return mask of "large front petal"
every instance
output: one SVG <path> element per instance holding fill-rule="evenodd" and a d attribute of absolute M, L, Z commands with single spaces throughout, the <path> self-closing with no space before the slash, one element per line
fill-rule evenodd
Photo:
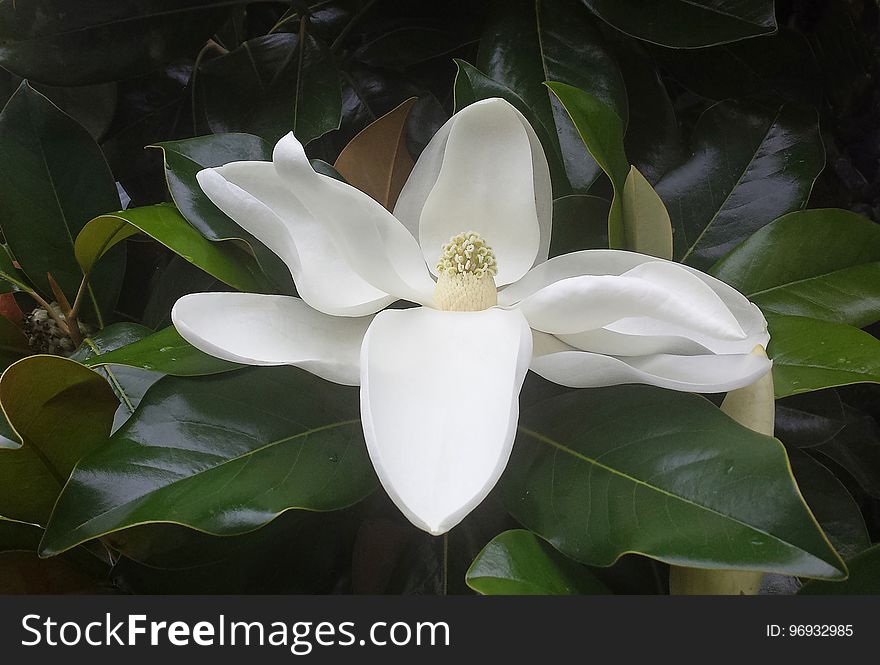
<path fill-rule="evenodd" d="M 772 364 L 765 356 L 747 353 L 720 355 L 686 355 L 658 354 L 635 357 L 618 357 L 578 350 L 551 335 L 535 331 L 534 352 L 531 369 L 546 379 L 565 386 L 576 388 L 590 388 L 632 383 L 645 384 L 686 392 L 715 393 L 725 392 L 751 384 L 770 370 Z"/>
<path fill-rule="evenodd" d="M 221 359 L 252 365 L 293 365 L 307 370 L 327 380 L 346 385 L 358 385 L 360 374 L 360 348 L 372 317 L 334 317 L 316 311 L 299 298 L 285 296 L 239 293 L 198 293 L 184 296 L 177 301 L 172 310 L 172 320 L 180 335 L 198 349 Z"/>
<path fill-rule="evenodd" d="M 451 529 L 485 498 L 497 481 L 507 463 L 515 436 L 518 417 L 518 396 L 531 358 L 532 336 L 524 317 L 517 311 L 494 309 L 477 312 L 447 312 L 421 308 L 402 310 L 386 310 L 376 316 L 363 341 L 361 363 L 361 411 L 368 450 L 380 480 L 392 500 L 414 524 L 436 536 Z"/>
<path fill-rule="evenodd" d="M 213 203 L 280 257 L 290 270 L 300 296 L 313 307 L 328 314 L 343 316 L 360 316 L 373 313 L 393 302 L 396 298 L 368 283 L 352 266 L 334 240 L 328 228 L 305 207 L 278 174 L 271 162 L 233 162 L 222 167 L 203 170 L 197 176 L 200 186 Z"/>
<path fill-rule="evenodd" d="M 498 259 L 497 285 L 515 282 L 538 261 L 545 260 L 549 251 L 552 197 L 549 170 L 540 142 L 529 124 L 515 108 L 503 99 L 487 99 L 466 107 L 454 115 L 436 134 L 420 156 L 398 199 L 394 213 L 418 238 L 428 264 L 433 270 L 438 260 L 442 245 L 456 234 L 472 230 L 481 234 L 493 248 Z"/>

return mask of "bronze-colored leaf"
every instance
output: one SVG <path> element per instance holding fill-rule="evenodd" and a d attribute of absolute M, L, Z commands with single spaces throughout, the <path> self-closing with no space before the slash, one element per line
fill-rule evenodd
<path fill-rule="evenodd" d="M 347 182 L 368 194 L 388 209 L 392 209 L 408 176 L 415 164 L 406 147 L 406 121 L 417 98 L 410 98 L 391 111 L 370 124 L 354 137 L 342 151 L 336 161 L 334 166 Z"/>

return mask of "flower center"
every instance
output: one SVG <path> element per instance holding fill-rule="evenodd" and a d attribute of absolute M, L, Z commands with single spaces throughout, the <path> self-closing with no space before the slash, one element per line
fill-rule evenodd
<path fill-rule="evenodd" d="M 437 306 L 443 311 L 479 311 L 497 305 L 497 292 L 494 277 L 497 272 L 497 263 L 493 250 L 477 232 L 469 231 L 455 236 L 443 246 L 437 267 L 438 277 L 434 293 Z"/>

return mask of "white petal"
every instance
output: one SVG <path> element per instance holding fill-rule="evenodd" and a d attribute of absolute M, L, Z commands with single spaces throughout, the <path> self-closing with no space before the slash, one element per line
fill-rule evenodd
<path fill-rule="evenodd" d="M 385 292 L 411 301 L 429 305 L 433 303 L 434 282 L 429 273 L 417 241 L 407 229 L 387 210 L 366 194 L 347 184 L 314 172 L 301 145 L 290 132 L 277 143 L 273 155 L 274 168 L 300 202 L 331 235 L 355 271 L 373 286 Z"/>
<path fill-rule="evenodd" d="M 343 316 L 362 316 L 382 309 L 396 299 L 371 285 L 355 272 L 326 229 L 299 201 L 277 174 L 271 162 L 232 162 L 222 167 L 200 171 L 197 176 L 200 186 L 213 203 L 280 257 L 290 269 L 299 294 L 309 305 L 325 313 Z"/>
<path fill-rule="evenodd" d="M 644 353 L 699 354 L 707 350 L 716 353 L 748 353 L 758 344 L 766 346 L 768 338 L 766 321 L 758 308 L 733 288 L 693 268 L 635 253 L 615 250 L 586 250 L 556 257 L 534 268 L 519 282 L 499 292 L 499 305 L 511 306 L 526 299 L 554 283 L 586 275 L 604 276 L 625 275 L 645 280 L 648 289 L 653 286 L 666 288 L 671 292 L 697 298 L 692 304 L 700 303 L 715 318 L 693 325 L 670 311 L 658 318 L 650 313 L 657 308 L 655 303 L 647 302 L 648 309 L 638 308 L 626 316 L 605 324 L 600 328 L 587 326 L 579 331 L 570 332 L 574 326 L 570 325 L 561 334 L 569 343 L 582 349 L 615 355 L 640 355 Z M 719 326 L 729 329 L 729 334 L 721 335 L 711 331 Z M 595 312 L 580 312 L 579 316 L 599 318 Z M 712 296 L 693 277 L 710 289 Z M 620 313 L 622 302 L 614 305 Z M 736 328 L 731 323 L 730 314 L 736 321 Z"/>
<path fill-rule="evenodd" d="M 552 199 L 548 164 L 539 140 L 523 116 L 504 99 L 483 100 L 462 109 L 442 127 L 424 150 L 402 191 L 394 210 L 396 216 L 418 237 L 428 265 L 434 271 L 443 244 L 458 233 L 473 230 L 481 234 L 495 251 L 498 262 L 497 284 L 502 285 L 518 280 L 538 260 L 543 261 L 549 253 Z"/>
<path fill-rule="evenodd" d="M 252 365 L 291 365 L 299 367 L 330 381 L 347 385 L 358 385 L 360 373 L 359 362 L 361 342 L 373 317 L 335 317 L 317 312 L 297 297 L 241 293 L 198 293 L 184 296 L 175 303 L 171 315 L 175 327 L 184 339 L 203 352 L 225 360 Z"/>
<path fill-rule="evenodd" d="M 565 386 L 579 388 L 596 387 L 632 383 L 646 384 L 679 391 L 709 393 L 725 392 L 751 384 L 771 369 L 771 362 L 765 357 L 749 354 L 681 356 L 662 354 L 630 358 L 621 358 L 576 350 L 547 334 L 535 332 L 535 352 L 530 369 L 547 379 Z"/>
<path fill-rule="evenodd" d="M 676 285 L 663 282 L 653 270 L 653 279 L 646 279 L 641 276 L 622 275 L 586 276 L 568 278 L 549 285 L 524 299 L 519 305 L 532 327 L 545 332 L 567 334 L 599 328 L 630 317 L 644 317 L 694 330 L 723 339 L 738 340 L 747 337 L 736 320 L 717 295 L 697 278 L 672 266 L 662 266 L 671 268 L 686 278 Z"/>
<path fill-rule="evenodd" d="M 383 311 L 376 316 L 363 342 L 361 364 L 361 412 L 368 449 L 381 483 L 396 505 L 417 526 L 435 535 L 448 531 L 482 501 L 496 483 L 509 459 L 518 420 L 518 396 L 531 358 L 532 334 L 520 312 L 493 309 L 477 312 L 446 312 L 422 308 Z"/>

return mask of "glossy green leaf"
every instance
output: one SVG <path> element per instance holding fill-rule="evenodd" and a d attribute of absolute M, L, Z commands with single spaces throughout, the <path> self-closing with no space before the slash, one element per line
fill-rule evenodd
<path fill-rule="evenodd" d="M 489 542 L 473 562 L 466 575 L 466 580 L 469 587 L 484 595 L 569 595 L 606 594 L 611 592 L 587 568 L 564 557 L 546 543 L 527 530 L 511 530 L 502 533 Z"/>
<path fill-rule="evenodd" d="M 242 132 L 258 135 L 273 144 L 290 130 L 304 144 L 340 126 L 342 99 L 338 72 L 329 48 L 307 32 L 301 44 L 299 35 L 291 33 L 275 33 L 249 40 L 233 51 L 205 63 L 200 70 L 200 84 L 203 88 L 208 123 L 213 133 Z"/>
<path fill-rule="evenodd" d="M 121 241 L 142 232 L 154 239 L 186 260 L 227 284 L 242 291 L 263 291 L 271 288 L 254 260 L 242 250 L 213 243 L 205 238 L 184 219 L 173 205 L 158 204 L 99 216 L 89 221 L 76 238 L 76 257 L 85 272 L 89 272 L 110 249 Z"/>
<path fill-rule="evenodd" d="M 258 136 L 232 133 L 213 135 L 160 143 L 155 146 L 163 150 L 165 171 L 168 187 L 174 203 L 180 213 L 205 237 L 212 241 L 241 240 L 255 256 L 263 271 L 273 279 L 283 292 L 292 293 L 292 280 L 289 270 L 277 256 L 215 206 L 203 192 L 196 179 L 197 173 L 202 169 L 220 166 L 235 161 L 272 161 L 272 146 Z"/>
<path fill-rule="evenodd" d="M 168 257 L 168 261 L 160 263 L 160 269 L 152 277 L 148 286 L 149 295 L 141 319 L 144 324 L 154 330 L 172 325 L 170 314 L 174 304 L 179 298 L 190 293 L 228 291 L 232 289 L 215 278 L 177 255 Z"/>
<path fill-rule="evenodd" d="M 109 444 L 81 461 L 59 498 L 42 543 L 41 555 L 54 555 L 87 540 L 142 523 L 169 522 L 220 535 L 243 533 L 260 527 L 289 509 L 326 511 L 342 508 L 358 501 L 374 490 L 376 479 L 367 455 L 358 415 L 357 389 L 329 383 L 298 369 L 283 367 L 252 369 L 200 378 L 165 377 L 149 390 L 132 418 L 112 436 Z M 130 482 L 135 468 L 137 482 Z"/>
<path fill-rule="evenodd" d="M 22 445 L 16 449 L 0 448 L 0 516 L 36 524 L 45 524 L 61 488 L 77 461 L 85 454 L 106 442 L 118 402 L 105 379 L 74 361 L 56 356 L 37 355 L 20 360 L 9 367 L 0 378 L 0 404 Z"/>
<path fill-rule="evenodd" d="M 828 468 L 806 453 L 798 450 L 789 450 L 789 458 L 796 481 L 806 501 L 829 540 L 841 556 L 846 559 L 868 548 L 871 544 L 867 528 L 858 505 L 845 487 Z"/>
<path fill-rule="evenodd" d="M 787 447 L 807 448 L 820 445 L 830 440 L 843 430 L 846 424 L 844 408 L 838 393 L 835 389 L 798 394 L 776 401 L 775 436 L 785 443 Z"/>
<path fill-rule="evenodd" d="M 186 56 L 192 57 L 225 18 L 230 4 L 229 0 L 120 0 L 80 3 L 74 12 L 68 0 L 6 0 L 0 4 L 0 65 L 20 76 L 55 85 L 81 85 L 115 80 L 147 72 L 171 60 Z"/>
<path fill-rule="evenodd" d="M 155 333 L 140 336 L 124 344 L 114 344 L 113 349 L 98 355 L 92 355 L 83 359 L 84 364 L 91 367 L 106 365 L 121 365 L 178 376 L 192 376 L 214 374 L 242 368 L 242 365 L 222 360 L 206 354 L 192 346 L 182 338 L 172 325 Z M 116 334 L 115 330 L 110 332 L 117 338 L 122 335 L 128 335 L 130 331 L 126 329 Z"/>
<path fill-rule="evenodd" d="M 514 517 L 572 559 L 593 565 L 608 566 L 626 552 L 640 553 L 678 566 L 769 571 L 812 577 L 841 577 L 845 569 L 797 491 L 783 447 L 778 441 L 742 427 L 700 396 L 641 386 L 622 386 L 595 390 L 574 391 L 533 405 L 521 414 L 519 437 L 502 483 L 505 502 Z"/>
<path fill-rule="evenodd" d="M 625 79 L 628 99 L 629 117 L 625 139 L 625 149 L 629 159 L 652 185 L 658 182 L 663 175 L 683 161 L 685 153 L 682 135 L 673 105 L 666 87 L 651 57 L 633 41 L 627 40 L 618 44 L 614 53 Z"/>
<path fill-rule="evenodd" d="M 672 260 L 673 236 L 670 218 L 663 202 L 650 184 L 634 165 L 632 166 L 626 178 L 623 190 L 622 218 L 627 247 L 629 250 L 669 260 Z"/>
<path fill-rule="evenodd" d="M 608 228 L 609 244 L 611 248 L 623 249 L 627 247 L 623 216 L 623 191 L 630 168 L 626 156 L 623 142 L 624 132 L 624 123 L 614 110 L 592 94 L 563 83 L 550 82 L 546 84 L 561 103 L 570 116 L 582 140 L 596 161 L 612 182 L 614 193 L 608 218 Z"/>
<path fill-rule="evenodd" d="M 831 439 L 810 450 L 822 460 L 829 460 L 846 471 L 864 491 L 873 497 L 880 498 L 880 423 L 869 414 L 844 402 L 845 427 Z"/>
<path fill-rule="evenodd" d="M 590 14 L 575 0 L 514 0 L 496 4 L 484 28 L 476 62 L 476 67 L 488 77 L 516 94 L 530 111 L 527 115 L 533 126 L 539 125 L 543 129 L 542 139 L 549 138 L 544 149 L 564 165 L 564 176 L 571 190 L 584 192 L 599 174 L 599 169 L 586 150 L 565 110 L 543 84 L 547 81 L 558 81 L 589 92 L 614 111 L 625 123 L 628 116 L 626 89 L 620 72 Z M 556 186 L 556 196 L 570 193 Z"/>
<path fill-rule="evenodd" d="M 86 129 L 95 140 L 99 140 L 106 132 L 112 120 L 116 108 L 117 94 L 117 86 L 115 82 L 86 86 L 52 86 L 36 83 L 32 80 L 28 83 L 36 90 L 48 98 L 65 113 L 73 118 Z M 22 78 L 4 70 L 0 70 L 0 107 L 6 103 L 21 83 Z"/>
<path fill-rule="evenodd" d="M 654 0 L 647 2 L 640 0 L 583 0 L 584 4 L 605 21 L 622 32 L 646 41 L 676 48 L 697 48 L 739 40 L 775 32 L 776 26 L 773 0 Z"/>
<path fill-rule="evenodd" d="M 84 339 L 83 344 L 69 357 L 92 368 L 107 379 L 120 402 L 114 418 L 113 432 L 132 415 L 147 389 L 164 375 L 137 367 L 119 366 L 108 366 L 100 362 L 101 356 L 150 336 L 154 332 L 145 326 L 133 323 L 115 323 Z"/>
<path fill-rule="evenodd" d="M 100 214 L 118 209 L 120 205 L 113 177 L 99 147 L 84 128 L 24 81 L 0 114 L 0 205 L 0 228 L 11 251 L 30 281 L 47 297 L 52 297 L 47 276 L 50 272 L 72 303 L 84 276 L 74 256 L 74 238 L 90 219 Z M 125 255 L 114 252 L 95 275 L 89 286 L 87 300 L 99 324 L 111 312 L 120 289 Z"/>
<path fill-rule="evenodd" d="M 164 156 L 165 172 L 170 193 L 178 210 L 202 235 L 211 240 L 223 240 L 242 237 L 243 229 L 217 208 L 203 192 L 196 179 L 196 174 L 205 168 L 221 166 L 234 161 L 272 161 L 272 146 L 260 137 L 248 134 L 229 133 L 159 143 L 156 147 L 162 150 Z"/>
<path fill-rule="evenodd" d="M 773 374 L 777 398 L 826 388 L 865 382 L 880 383 L 880 340 L 861 330 L 847 325 L 802 317 L 771 315 L 768 319 L 771 338 L 767 351 L 773 362 Z"/>
<path fill-rule="evenodd" d="M 609 201 L 595 196 L 575 194 L 555 199 L 553 203 L 553 218 L 550 257 L 586 249 L 608 249 L 607 222 L 610 206 Z"/>
<path fill-rule="evenodd" d="M 818 105 L 822 91 L 815 59 L 808 41 L 802 34 L 794 30 L 784 29 L 773 35 L 700 50 L 698 54 L 678 49 L 652 48 L 652 54 L 668 73 L 685 87 L 699 95 L 717 101 L 763 95 L 806 104 Z"/>
<path fill-rule="evenodd" d="M 809 595 L 875 595 L 880 594 L 880 543 L 848 560 L 849 577 L 845 581 L 838 583 L 821 582 L 817 580 L 808 582 L 799 590 L 798 594 Z"/>
<path fill-rule="evenodd" d="M 741 102 L 728 101 L 714 105 L 702 114 L 692 134 L 690 158 L 659 181 L 655 188 L 666 205 L 673 222 L 676 259 L 693 266 L 705 270 L 754 232 L 782 215 L 804 207 L 816 178 L 824 165 L 824 151 L 814 110 L 789 104 L 771 110 Z"/>
<path fill-rule="evenodd" d="M 836 209 L 815 209 L 794 212 L 777 219 L 755 233 L 711 268 L 711 274 L 732 285 L 767 312 L 819 319 L 862 327 L 880 320 L 880 226 L 853 212 Z"/>
<path fill-rule="evenodd" d="M 468 35 L 457 34 L 456 32 L 428 26 L 405 26 L 382 33 L 359 47 L 354 55 L 358 60 L 372 67 L 402 69 L 446 55 L 475 40 Z"/>

